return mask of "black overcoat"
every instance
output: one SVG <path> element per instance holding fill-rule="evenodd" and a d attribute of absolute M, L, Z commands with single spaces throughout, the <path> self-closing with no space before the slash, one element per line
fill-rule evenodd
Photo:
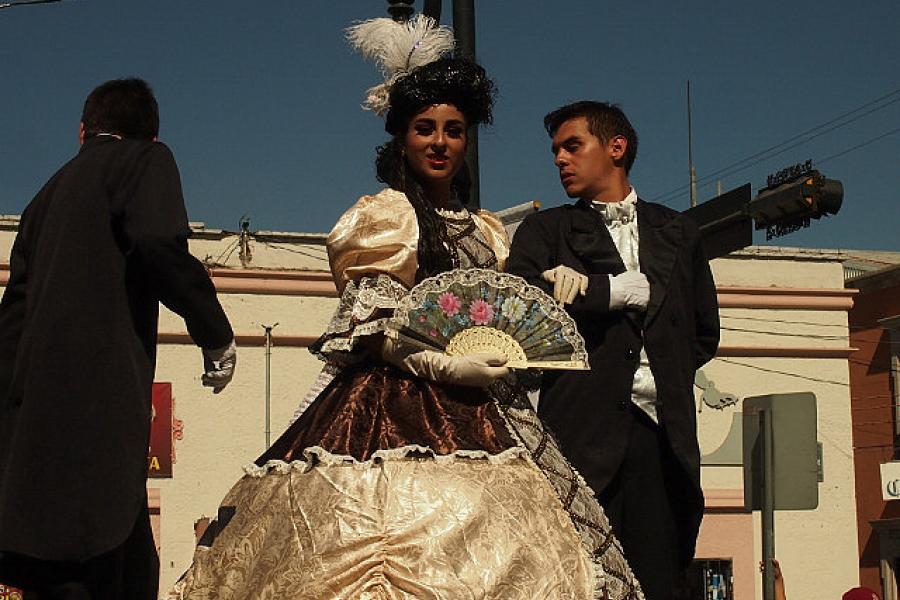
<path fill-rule="evenodd" d="M 189 229 L 177 167 L 169 149 L 162 143 L 99 136 L 86 141 L 77 155 L 52 177 L 23 212 L 10 260 L 10 277 L 0 307 L 0 549 L 46 560 L 83 561 L 119 546 L 130 533 L 146 497 L 146 474 L 159 301 L 184 318 L 193 341 L 206 349 L 225 346 L 233 334 L 204 266 L 188 253 Z"/>
<path fill-rule="evenodd" d="M 637 200 L 640 268 L 650 282 L 650 302 L 645 314 L 609 310 L 609 276 L 625 272 L 625 266 L 601 217 L 585 200 L 528 216 L 515 233 L 506 270 L 551 293 L 553 287 L 541 278 L 541 272 L 563 264 L 589 276 L 588 292 L 567 307 L 584 337 L 592 370 L 551 372 L 544 374 L 538 412 L 558 437 L 566 455 L 598 494 L 610 483 L 623 460 L 629 436 L 629 418 L 626 412 L 643 342 L 657 387 L 658 417 L 673 450 L 691 481 L 693 501 L 684 516 L 684 531 L 680 541 L 683 558 L 692 553 L 703 510 L 693 382 L 696 370 L 714 356 L 719 340 L 718 311 L 714 281 L 699 242 L 698 228 L 691 220 L 666 206 Z"/>

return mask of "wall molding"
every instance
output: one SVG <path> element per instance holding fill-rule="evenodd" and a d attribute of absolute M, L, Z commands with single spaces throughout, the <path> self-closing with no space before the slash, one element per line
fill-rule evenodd
<path fill-rule="evenodd" d="M 278 269 L 244 269 L 212 268 L 209 272 L 219 293 L 274 295 L 305 295 L 319 297 L 337 297 L 337 292 L 332 280 L 332 274 L 328 271 L 309 271 Z M 770 287 L 717 286 L 717 290 L 720 308 L 774 308 L 828 310 L 849 310 L 853 305 L 853 296 L 859 292 L 855 289 L 835 288 L 792 288 Z M 0 285 L 6 285 L 9 277 L 9 263 L 0 263 Z"/>
<path fill-rule="evenodd" d="M 724 345 L 719 347 L 716 357 L 770 357 L 793 358 L 832 358 L 845 359 L 858 349 L 847 347 L 785 347 L 763 346 L 732 346 Z M 272 337 L 273 347 L 296 347 L 305 348 L 310 346 L 319 337 L 315 335 L 279 335 L 276 331 Z M 193 341 L 186 332 L 160 332 L 158 336 L 158 344 L 183 345 L 194 345 Z M 236 344 L 241 347 L 265 347 L 265 334 L 243 334 L 239 333 L 235 335 Z"/>
<path fill-rule="evenodd" d="M 728 489 L 724 488 L 712 488 L 708 489 L 704 488 L 705 511 L 714 512 L 722 512 L 726 511 L 743 512 L 748 512 L 744 505 L 744 490 L 741 488 Z"/>

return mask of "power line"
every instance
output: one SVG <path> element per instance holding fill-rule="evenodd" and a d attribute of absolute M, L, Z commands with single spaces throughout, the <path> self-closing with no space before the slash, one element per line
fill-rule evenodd
<path fill-rule="evenodd" d="M 782 149 L 767 156 L 762 157 L 738 168 L 732 170 L 724 174 L 725 177 L 730 176 L 752 167 L 758 164 L 785 153 L 823 135 L 850 124 L 883 107 L 880 107 L 850 120 L 820 132 L 803 140 L 782 148 Z M 882 138 L 897 132 L 898 130 L 891 131 L 874 139 L 849 149 L 843 151 L 826 159 L 827 160 L 837 157 L 869 144 Z M 701 187 L 705 187 L 712 184 L 712 179 L 702 184 Z M 683 191 L 672 196 L 668 201 L 673 200 L 681 195 Z M 819 160 L 813 160 L 813 164 L 820 164 L 825 161 Z M 900 102 L 900 97 L 890 103 Z"/>
<path fill-rule="evenodd" d="M 239 236 L 230 244 L 226 247 L 223 251 L 213 262 L 213 264 L 218 265 L 225 265 L 230 258 L 234 251 L 238 247 L 240 240 Z"/>
<path fill-rule="evenodd" d="M 796 337 L 814 339 L 832 340 L 833 341 L 848 340 L 850 336 L 844 335 L 829 335 L 811 334 L 784 332 L 768 331 L 729 327 L 720 326 L 721 330 L 777 336 L 790 337 Z"/>
<path fill-rule="evenodd" d="M 298 249 L 270 242 L 263 241 L 262 244 L 273 249 L 281 250 L 302 255 L 320 261 L 326 261 L 327 259 L 325 256 L 313 254 L 313 253 Z"/>
<path fill-rule="evenodd" d="M 735 162 L 730 165 L 703 177 L 698 181 L 708 185 L 715 176 L 728 176 L 734 174 L 785 152 L 832 131 L 850 124 L 900 101 L 899 97 L 853 118 L 822 131 L 817 131 L 883 100 L 897 94 L 900 90 L 898 89 L 885 95 L 880 98 L 803 132 L 750 156 Z M 682 185 L 678 188 L 660 196 L 660 198 L 664 198 L 676 191 L 682 192 L 686 186 Z M 787 147 L 783 146 L 811 134 L 815 133 L 809 137 Z M 733 169 L 756 158 L 760 158 L 739 168 Z M 776 149 L 780 150 L 766 157 L 769 152 Z"/>
<path fill-rule="evenodd" d="M 828 327 L 836 327 L 854 329 L 855 327 L 841 324 L 834 324 L 802 321 L 775 319 L 756 317 L 746 317 L 727 315 L 720 315 L 720 318 L 727 319 L 733 319 L 772 323 L 777 323 L 799 325 L 819 326 Z M 856 327 L 862 329 L 867 327 Z M 878 326 L 878 328 L 883 328 L 882 326 Z"/>
<path fill-rule="evenodd" d="M 880 135 L 867 141 L 835 154 L 820 160 L 814 161 L 815 164 L 821 164 L 844 155 L 880 140 L 884 138 L 897 133 L 900 132 L 900 128 L 897 128 Z"/>
<path fill-rule="evenodd" d="M 784 375 L 818 383 L 823 383 L 845 387 L 849 387 L 848 383 L 811 377 L 789 372 L 771 369 L 724 358 L 717 358 L 715 359 L 727 363 L 745 367 L 768 373 Z"/>
<path fill-rule="evenodd" d="M 802 338 L 814 340 L 843 341 L 871 345 L 900 346 L 900 341 L 886 340 L 878 340 L 854 339 L 846 335 L 826 335 L 807 333 L 798 333 L 775 331 L 770 331 L 758 330 L 720 326 L 720 330 L 780 337 Z"/>
<path fill-rule="evenodd" d="M 713 179 L 719 176 L 730 176 L 783 153 L 841 127 L 843 127 L 900 101 L 900 98 L 896 98 L 850 119 L 842 123 L 838 122 L 900 93 L 900 87 L 874 100 L 802 132 L 702 177 L 698 181 L 704 187 L 711 184 Z M 673 200 L 682 194 L 689 186 L 681 185 L 657 196 L 656 201 L 664 203 Z M 783 146 L 797 140 L 801 141 L 786 147 Z M 826 127 L 830 127 L 822 131 L 818 131 Z M 779 152 L 768 154 L 774 150 Z"/>

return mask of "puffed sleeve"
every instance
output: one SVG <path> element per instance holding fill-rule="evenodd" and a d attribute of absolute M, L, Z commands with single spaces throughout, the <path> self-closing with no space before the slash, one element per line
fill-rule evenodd
<path fill-rule="evenodd" d="M 352 362 L 359 353 L 359 342 L 362 337 L 385 331 L 389 319 L 400 300 L 414 284 L 418 266 L 417 259 L 418 225 L 414 210 L 403 194 L 387 188 L 375 195 L 364 196 L 340 218 L 327 239 L 327 249 L 333 277 L 340 296 L 339 305 L 326 331 L 310 349 L 321 358 L 341 362 Z"/>
<path fill-rule="evenodd" d="M 349 281 L 359 281 L 362 277 L 386 274 L 402 282 L 409 288 L 414 284 L 417 267 L 417 254 L 418 226 L 414 210 L 402 193 L 387 189 L 373 196 L 364 196 L 340 218 L 327 239 L 327 248 L 331 270 L 338 290 L 341 294 Z"/>

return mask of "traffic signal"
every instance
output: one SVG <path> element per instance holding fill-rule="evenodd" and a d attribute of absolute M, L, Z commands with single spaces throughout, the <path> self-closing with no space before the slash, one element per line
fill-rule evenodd
<path fill-rule="evenodd" d="M 819 171 L 812 169 L 812 160 L 790 166 L 767 178 L 767 186 L 759 191 L 755 199 L 751 200 L 751 187 L 748 183 L 684 211 L 698 225 L 704 249 L 708 258 L 716 258 L 752 244 L 752 230 L 751 221 L 755 222 L 756 229 L 767 229 L 767 240 L 808 227 L 811 219 L 818 219 L 825 215 L 837 214 L 842 204 L 843 188 L 841 181 L 826 178 Z"/>
<path fill-rule="evenodd" d="M 809 225 L 810 219 L 818 219 L 825 215 L 836 215 L 842 205 L 843 187 L 840 181 L 826 178 L 818 170 L 811 170 L 784 181 L 778 180 L 771 182 L 769 186 L 759 191 L 755 199 L 747 205 L 747 213 L 754 220 L 756 229 L 767 229 L 767 239 L 784 235 Z"/>

